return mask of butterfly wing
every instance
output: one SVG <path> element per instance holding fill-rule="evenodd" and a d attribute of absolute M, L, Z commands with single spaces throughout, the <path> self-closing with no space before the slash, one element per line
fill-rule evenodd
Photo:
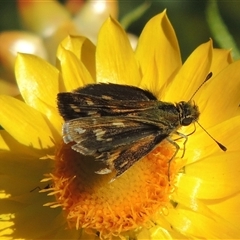
<path fill-rule="evenodd" d="M 63 138 L 65 143 L 74 142 L 72 148 L 84 155 L 89 155 L 106 164 L 106 169 L 101 169 L 98 173 L 107 173 L 115 169 L 117 172 L 116 176 L 119 176 L 135 163 L 147 154 L 159 143 L 169 135 L 166 125 L 163 120 L 156 121 L 155 113 L 156 107 L 159 108 L 156 104 L 160 104 L 154 95 L 148 91 L 136 87 L 113 84 L 93 84 L 76 90 L 70 93 L 58 93 L 58 105 L 59 111 L 65 122 L 63 128 Z"/>
<path fill-rule="evenodd" d="M 86 87 L 78 89 L 73 92 L 66 92 L 58 94 L 58 108 L 61 115 L 64 119 L 66 121 L 77 118 L 84 117 L 116 116 L 123 115 L 128 115 L 139 111 L 141 112 L 153 108 L 156 98 L 149 92 L 136 87 L 131 86 L 127 86 L 115 84 L 95 84 L 93 85 L 87 85 Z"/>
<path fill-rule="evenodd" d="M 163 135 L 159 132 L 152 133 L 149 135 L 141 138 L 141 140 L 128 145 L 129 146 L 124 146 L 117 149 L 115 151 L 111 150 L 109 152 L 105 152 L 100 155 L 99 155 L 98 159 L 103 160 L 101 161 L 106 161 L 107 169 L 107 170 L 111 170 L 115 169 L 117 173 L 116 174 L 116 178 L 118 177 L 131 167 L 134 163 L 138 161 L 145 156 L 154 149 L 156 145 L 162 141 L 166 136 Z M 105 169 L 101 170 L 96 173 L 105 173 Z"/>
<path fill-rule="evenodd" d="M 103 117 L 93 118 L 92 117 L 75 119 L 69 121 L 64 124 L 63 131 L 63 138 L 65 143 L 75 142 L 72 148 L 84 155 L 88 155 L 92 156 L 97 160 L 104 162 L 107 166 L 107 170 L 111 171 L 116 168 L 117 174 L 116 176 L 120 176 L 124 172 L 137 161 L 139 160 L 153 149 L 160 142 L 167 137 L 167 134 L 163 134 L 160 125 L 157 126 L 152 122 L 146 119 L 130 117 L 107 117 Z M 98 173 L 106 173 L 109 171 L 99 171 Z"/>
<path fill-rule="evenodd" d="M 75 90 L 74 93 L 78 93 L 85 94 L 89 96 L 93 96 L 101 98 L 106 98 L 110 100 L 118 100 L 133 101 L 131 100 L 137 101 L 141 100 L 144 101 L 153 100 L 157 100 L 155 96 L 150 92 L 146 90 L 144 90 L 134 86 L 115 84 L 111 83 L 107 84 L 105 83 L 101 83 L 99 84 L 91 84 L 81 88 Z"/>

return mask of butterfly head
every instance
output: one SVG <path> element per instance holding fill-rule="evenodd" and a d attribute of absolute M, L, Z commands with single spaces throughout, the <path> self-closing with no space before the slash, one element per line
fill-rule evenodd
<path fill-rule="evenodd" d="M 198 107 L 192 102 L 188 102 L 182 101 L 178 103 L 177 106 L 176 106 L 179 112 L 180 124 L 183 126 L 187 126 L 194 122 L 198 120 L 200 113 Z"/>

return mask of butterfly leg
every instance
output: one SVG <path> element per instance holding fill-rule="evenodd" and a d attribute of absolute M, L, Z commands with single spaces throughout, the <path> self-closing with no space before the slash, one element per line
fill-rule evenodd
<path fill-rule="evenodd" d="M 167 138 L 167 142 L 168 141 L 173 145 L 175 146 L 176 150 L 175 152 L 169 161 L 168 174 L 168 179 L 170 182 L 170 164 L 173 159 L 174 159 L 178 152 L 180 148 L 178 144 L 173 140 L 171 138 Z M 183 147 L 184 145 L 183 153 L 181 157 L 182 159 L 185 153 L 185 148 L 186 150 L 185 146 L 188 139 L 188 136 L 176 131 L 175 134 L 179 135 L 181 137 L 179 138 L 184 138 L 184 140 Z"/>
<path fill-rule="evenodd" d="M 166 140 L 170 143 L 175 146 L 176 150 L 175 152 L 171 158 L 168 163 L 169 163 L 168 170 L 168 181 L 170 181 L 170 164 L 173 159 L 174 159 L 178 152 L 180 148 L 178 144 L 173 140 L 170 138 L 166 138 Z"/>
<path fill-rule="evenodd" d="M 181 158 L 183 158 L 185 154 L 186 148 L 186 144 L 188 139 L 188 135 L 185 135 L 181 133 L 176 131 L 176 134 L 180 136 L 182 138 L 184 138 L 183 147 L 183 152 Z"/>

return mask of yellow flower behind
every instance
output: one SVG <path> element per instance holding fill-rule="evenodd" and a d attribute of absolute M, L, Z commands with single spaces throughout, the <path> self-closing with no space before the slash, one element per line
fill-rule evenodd
<path fill-rule="evenodd" d="M 16 75 L 22 98 L 17 99 L 7 96 L 0 96 L 1 115 L 0 120 L 1 130 L 0 147 L 1 181 L 3 193 L 0 206 L 1 219 L 9 224 L 0 224 L 3 236 L 11 238 L 41 239 L 74 239 L 124 237 L 143 239 L 216 238 L 237 238 L 240 234 L 238 207 L 240 198 L 239 191 L 240 118 L 239 114 L 240 92 L 240 61 L 233 62 L 228 51 L 213 49 L 211 41 L 199 46 L 182 65 L 177 39 L 165 11 L 150 20 L 146 25 L 140 37 L 136 53 L 131 48 L 126 34 L 118 23 L 109 17 L 100 31 L 96 48 L 89 40 L 82 37 L 69 37 L 59 46 L 57 56 L 57 68 L 32 55 L 19 54 L 16 64 Z M 184 158 L 177 157 L 170 165 L 170 183 L 168 179 L 168 162 L 175 151 L 174 147 L 165 140 L 155 150 L 139 161 L 123 175 L 111 183 L 109 181 L 113 175 L 99 175 L 94 172 L 98 166 L 96 161 L 82 156 L 63 143 L 61 135 L 61 126 L 63 122 L 56 107 L 56 97 L 59 92 L 70 91 L 90 83 L 107 82 L 137 86 L 151 91 L 161 101 L 175 102 L 188 101 L 210 71 L 214 75 L 199 91 L 194 97 L 194 101 L 199 107 L 201 113 L 199 121 L 209 133 L 228 148 L 228 152 L 222 152 L 210 137 L 197 125 L 196 132 L 188 137 Z M 192 132 L 192 126 L 178 130 L 186 135 Z M 38 194 L 37 186 L 55 196 L 47 196 L 43 193 Z M 51 183 L 39 183 L 44 174 Z M 54 208 L 42 207 L 43 203 Z"/>

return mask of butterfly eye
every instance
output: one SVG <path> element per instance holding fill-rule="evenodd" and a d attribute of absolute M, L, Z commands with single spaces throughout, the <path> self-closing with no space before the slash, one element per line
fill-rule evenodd
<path fill-rule="evenodd" d="M 184 126 L 187 126 L 191 124 L 193 120 L 193 118 L 191 117 L 185 117 L 187 118 L 183 118 L 181 123 L 183 127 Z"/>

